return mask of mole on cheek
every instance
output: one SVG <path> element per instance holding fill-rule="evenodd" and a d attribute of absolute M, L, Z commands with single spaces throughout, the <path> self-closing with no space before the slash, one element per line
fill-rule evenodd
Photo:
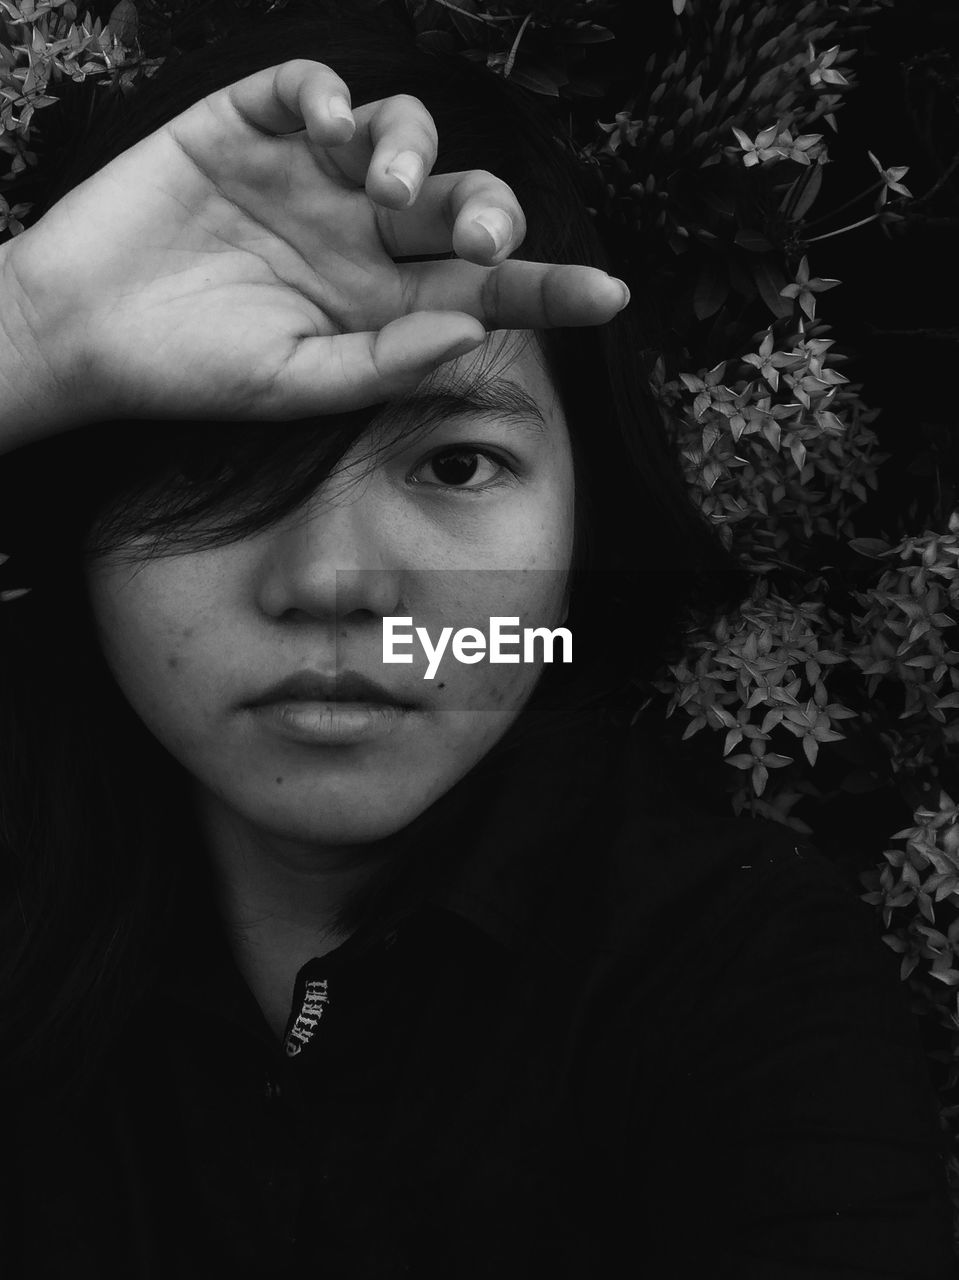
<path fill-rule="evenodd" d="M 178 667 L 179 663 L 178 657 L 174 655 L 169 655 L 167 658 L 167 665 L 169 669 L 174 670 Z"/>
<path fill-rule="evenodd" d="M 275 783 L 280 786 L 284 782 L 284 778 L 281 776 L 277 776 L 275 779 Z"/>
<path fill-rule="evenodd" d="M 488 692 L 488 701 L 490 709 L 494 709 L 503 705 L 506 700 L 506 691 L 500 683 L 489 685 Z"/>

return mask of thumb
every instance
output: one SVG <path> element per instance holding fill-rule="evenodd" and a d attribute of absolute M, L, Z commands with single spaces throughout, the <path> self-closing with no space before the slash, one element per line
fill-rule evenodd
<path fill-rule="evenodd" d="M 411 391 L 438 366 L 476 348 L 488 337 L 485 328 L 476 318 L 457 312 L 419 312 L 396 318 L 378 331 L 305 338 L 301 340 L 276 380 L 262 415 L 270 418 L 287 419 L 352 410 L 389 400 Z"/>

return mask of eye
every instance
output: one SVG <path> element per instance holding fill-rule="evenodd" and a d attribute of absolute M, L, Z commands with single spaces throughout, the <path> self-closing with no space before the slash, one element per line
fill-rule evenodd
<path fill-rule="evenodd" d="M 487 450 L 468 446 L 451 446 L 436 451 L 420 463 L 409 476 L 411 482 L 450 489 L 473 490 L 483 489 L 505 478 L 505 473 L 513 473 L 504 459 Z"/>

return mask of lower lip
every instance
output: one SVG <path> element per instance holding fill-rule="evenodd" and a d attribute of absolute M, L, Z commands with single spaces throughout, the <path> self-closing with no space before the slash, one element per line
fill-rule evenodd
<path fill-rule="evenodd" d="M 378 704 L 362 702 L 336 702 L 288 701 L 261 705 L 253 708 L 254 713 L 282 735 L 295 741 L 317 745 L 348 745 L 364 742 L 389 733 L 410 713 L 410 709 L 393 704 Z"/>

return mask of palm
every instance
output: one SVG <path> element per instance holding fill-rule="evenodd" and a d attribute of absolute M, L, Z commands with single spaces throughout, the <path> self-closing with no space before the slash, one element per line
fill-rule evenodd
<path fill-rule="evenodd" d="M 95 334 L 94 380 L 110 389 L 109 411 L 117 416 L 289 417 L 370 403 L 417 381 L 458 337 L 475 346 L 485 327 L 531 327 L 539 323 L 590 323 L 614 313 L 608 290 L 593 318 L 582 272 L 602 293 L 602 272 L 516 263 L 495 267 L 483 233 L 464 229 L 466 214 L 491 196 L 507 203 L 513 194 L 489 174 L 428 177 L 414 206 L 405 209 L 403 188 L 376 169 L 395 100 L 359 108 L 354 138 L 332 136 L 325 146 L 315 119 L 304 128 L 289 105 L 278 105 L 274 68 L 209 97 L 122 155 L 60 201 L 31 233 L 17 241 L 17 273 L 27 298 L 42 294 L 51 246 L 72 266 L 58 301 L 84 333 Z M 280 69 L 301 96 L 311 76 L 333 74 L 318 64 L 287 64 Z M 452 247 L 459 260 L 398 264 L 397 257 L 449 254 Z M 579 272 L 576 290 L 562 284 L 561 272 Z M 550 295 L 543 282 L 553 287 L 555 319 L 544 314 Z M 583 318 L 561 314 L 572 305 Z"/>
<path fill-rule="evenodd" d="M 379 328 L 406 312 L 416 287 L 406 271 L 391 256 L 401 248 L 395 233 L 397 214 L 375 206 L 363 186 L 364 173 L 350 174 L 346 156 L 312 149 L 303 133 L 276 139 L 253 135 L 243 139 L 206 133 L 192 138 L 183 127 L 172 130 L 180 151 L 169 163 L 165 209 L 152 203 L 147 217 L 170 228 L 156 264 L 160 277 L 181 278 L 184 271 L 211 273 L 221 288 L 241 290 L 231 300 L 245 309 L 259 305 L 259 293 L 275 319 L 286 317 L 292 336 L 333 334 Z M 173 262 L 176 252 L 188 251 L 177 269 Z M 158 144 L 167 145 L 167 140 L 155 134 Z"/>

